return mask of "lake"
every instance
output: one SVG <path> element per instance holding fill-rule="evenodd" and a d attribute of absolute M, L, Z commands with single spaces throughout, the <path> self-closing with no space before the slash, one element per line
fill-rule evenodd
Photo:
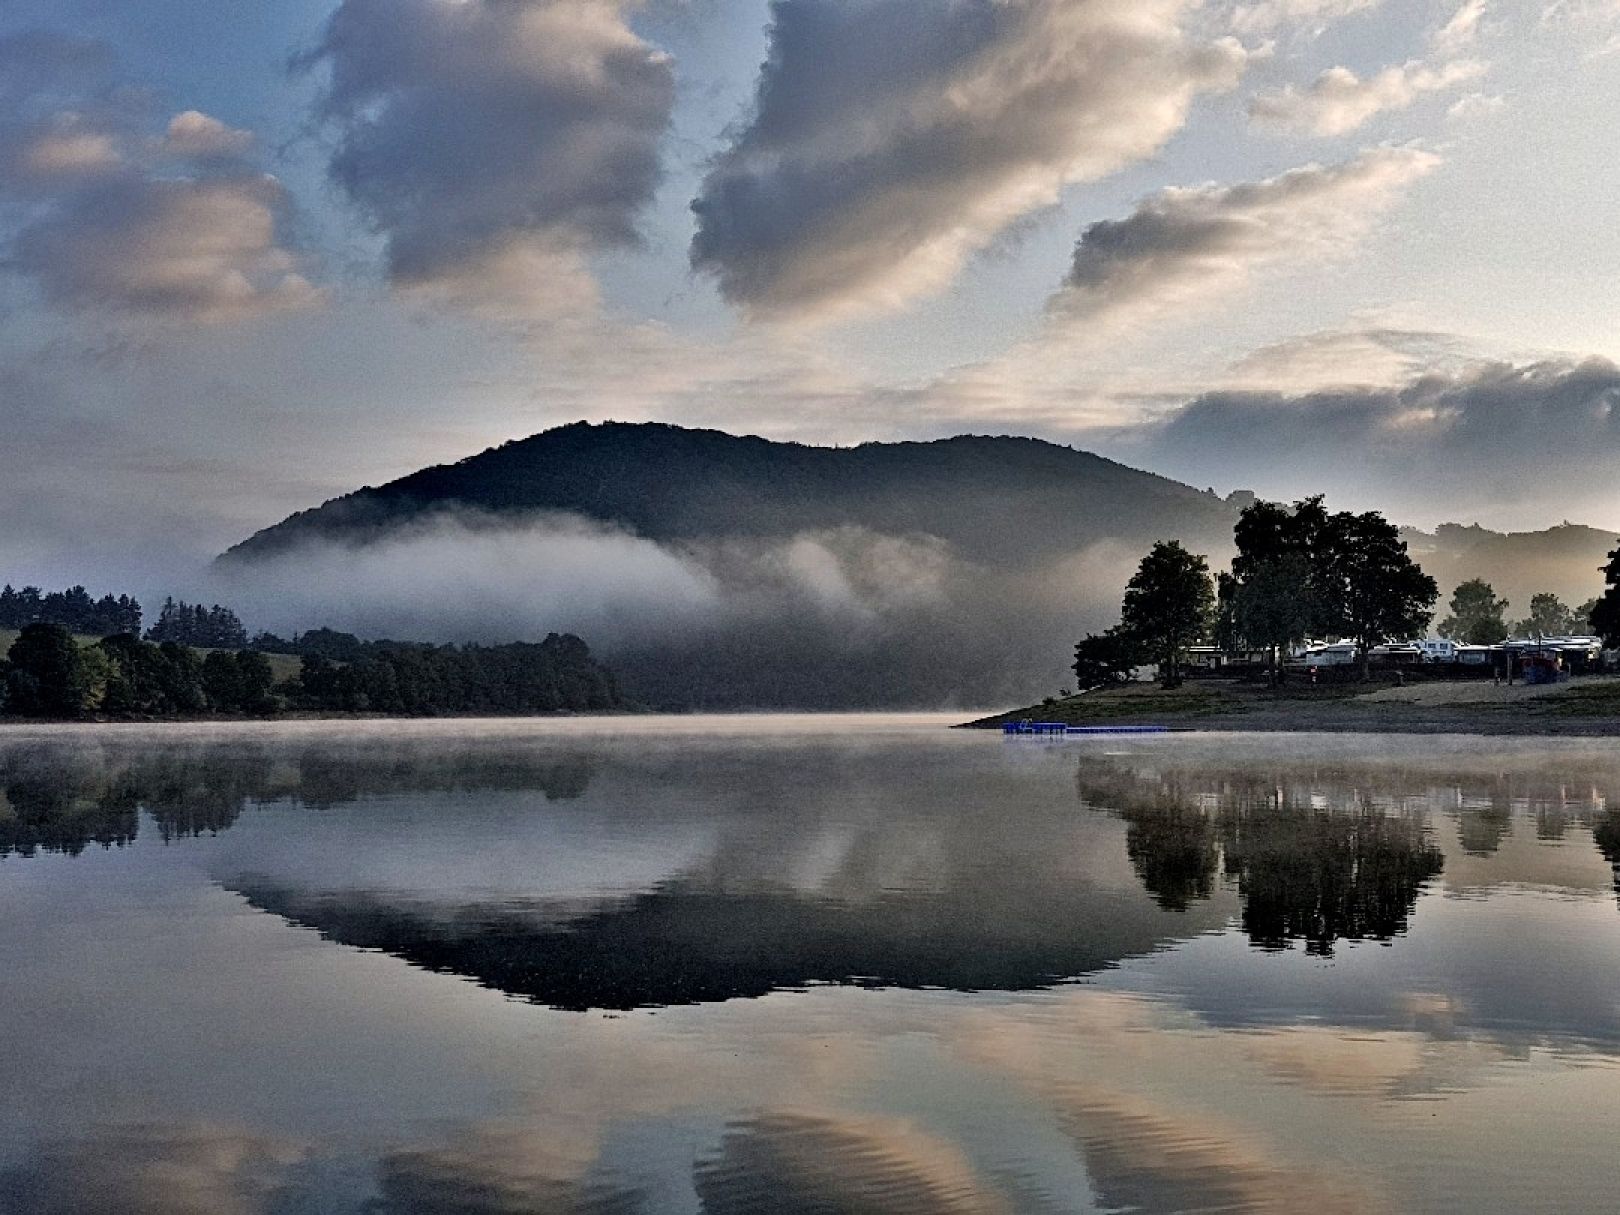
<path fill-rule="evenodd" d="M 94 1213 L 711 1212 L 1492 1212 L 1613 1210 L 1620 1177 L 1613 1127 L 1620 1119 L 1620 748 L 1599 740 L 1245 735 L 1034 740 L 944 729 L 945 718 L 877 716 L 0 729 L 0 1024 L 7 1052 L 0 1102 L 0 1211 Z"/>

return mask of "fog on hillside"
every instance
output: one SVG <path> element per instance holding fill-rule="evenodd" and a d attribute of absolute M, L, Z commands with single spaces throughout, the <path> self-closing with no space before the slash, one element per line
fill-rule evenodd
<path fill-rule="evenodd" d="M 738 538 L 663 544 L 580 518 L 558 515 L 518 522 L 462 513 L 442 513 L 367 544 L 312 539 L 274 557 L 216 568 L 210 592 L 237 605 L 256 626 L 284 635 L 322 625 L 367 636 L 429 641 L 500 642 L 564 631 L 580 634 L 613 666 L 631 693 L 649 704 L 706 707 L 982 706 L 1054 692 L 1063 684 L 1073 642 L 1084 631 L 1109 625 L 1138 553 L 1122 543 L 1101 542 L 1060 557 L 993 569 L 965 559 L 946 541 L 926 535 L 890 535 L 855 527 L 808 531 L 780 539 Z"/>

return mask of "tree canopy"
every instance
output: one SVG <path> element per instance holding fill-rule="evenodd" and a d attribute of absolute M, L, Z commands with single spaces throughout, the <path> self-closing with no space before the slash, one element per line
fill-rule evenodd
<path fill-rule="evenodd" d="M 1449 603 L 1450 614 L 1437 626 L 1440 636 L 1470 645 L 1495 645 L 1506 639 L 1509 630 L 1503 616 L 1510 602 L 1496 596 L 1493 587 L 1482 579 L 1474 578 L 1459 584 Z"/>
<path fill-rule="evenodd" d="M 1186 648 L 1206 636 L 1214 611 L 1214 590 L 1205 556 L 1190 553 L 1176 541 L 1156 543 L 1142 561 L 1127 585 L 1122 607 L 1121 628 L 1159 661 L 1166 685 L 1176 684 L 1178 663 Z"/>

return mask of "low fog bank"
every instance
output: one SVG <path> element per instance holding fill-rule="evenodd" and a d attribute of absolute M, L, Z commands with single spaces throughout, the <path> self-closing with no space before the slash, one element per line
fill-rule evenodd
<path fill-rule="evenodd" d="M 553 631 L 578 633 L 613 667 L 632 696 L 655 708 L 975 708 L 1047 695 L 1065 683 L 1072 642 L 1084 632 L 1113 622 L 1124 583 L 1141 554 L 1109 542 L 1035 565 L 992 570 L 964 559 L 944 540 L 926 535 L 890 535 L 852 527 L 804 532 L 783 540 L 733 539 L 663 545 L 577 516 L 531 517 L 520 523 L 467 513 L 441 513 L 365 545 L 316 540 L 268 560 L 216 564 L 205 591 L 236 606 L 251 626 L 285 635 L 323 625 L 369 637 L 442 642 L 534 641 Z"/>

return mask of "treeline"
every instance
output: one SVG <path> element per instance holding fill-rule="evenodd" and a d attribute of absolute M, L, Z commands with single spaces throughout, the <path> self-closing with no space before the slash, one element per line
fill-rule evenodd
<path fill-rule="evenodd" d="M 249 647 L 247 631 L 234 610 L 217 604 L 207 607 L 200 603 L 194 604 L 167 598 L 162 606 L 157 620 L 146 634 L 146 640 L 159 643 L 170 642 L 201 648 L 242 649 Z"/>
<path fill-rule="evenodd" d="M 1213 578 L 1205 559 L 1170 541 L 1155 544 L 1127 585 L 1119 626 L 1078 643 L 1073 667 L 1082 688 L 1120 681 L 1143 662 L 1157 661 L 1167 687 L 1176 685 L 1180 661 L 1188 647 L 1211 640 L 1225 647 L 1267 651 L 1275 680 L 1285 648 L 1315 636 L 1354 639 L 1366 677 L 1370 649 L 1389 640 L 1419 635 L 1429 626 L 1438 586 L 1411 558 L 1397 528 L 1378 513 L 1327 512 L 1319 495 L 1292 505 L 1257 501 L 1242 510 L 1234 529 L 1235 556 L 1230 571 Z"/>
<path fill-rule="evenodd" d="M 585 642 L 570 634 L 551 634 L 543 642 L 480 646 L 411 644 L 388 641 L 363 642 L 349 635 L 320 629 L 313 644 L 310 633 L 303 635 L 304 644 L 324 646 L 331 654 L 305 649 L 300 675 L 288 692 L 298 707 L 313 711 L 378 713 L 394 715 L 522 715 L 568 711 L 600 711 L 625 707 L 613 673 L 593 659 Z"/>
<path fill-rule="evenodd" d="M 1469 645 L 1497 645 L 1511 636 L 1530 637 L 1549 637 L 1579 635 L 1603 631 L 1593 620 L 1603 600 L 1596 597 L 1572 609 L 1553 593 L 1539 593 L 1532 596 L 1529 615 L 1509 625 L 1506 615 L 1510 601 L 1497 597 L 1491 583 L 1475 578 L 1459 584 L 1450 601 L 1450 614 L 1436 627 L 1439 635 Z"/>
<path fill-rule="evenodd" d="M 25 586 L 19 590 L 7 583 L 0 591 L 0 629 L 19 630 L 32 623 L 50 623 L 60 625 L 74 633 L 98 636 L 119 633 L 139 634 L 142 626 L 142 608 L 140 603 L 128 595 L 115 596 L 108 594 L 95 600 L 82 585 L 47 593 L 34 586 Z"/>
<path fill-rule="evenodd" d="M 0 629 L 18 630 L 35 623 L 55 624 L 76 635 L 97 637 L 125 634 L 142 637 L 143 611 L 141 603 L 131 596 L 107 594 L 96 600 L 81 586 L 45 593 L 36 585 L 18 589 L 8 584 L 0 589 Z M 241 649 L 250 646 L 247 631 L 233 609 L 217 604 L 206 606 L 166 597 L 156 621 L 144 634 L 145 640 L 158 643 L 171 642 L 201 648 Z"/>
<path fill-rule="evenodd" d="M 25 626 L 0 665 L 0 713 L 68 721 L 88 718 L 153 719 L 211 715 L 271 716 L 288 710 L 426 716 L 448 714 L 521 715 L 566 711 L 600 711 L 626 707 L 615 678 L 576 636 L 552 634 L 542 642 L 487 646 L 441 646 L 384 641 L 364 642 L 349 635 L 318 629 L 315 643 L 345 655 L 339 659 L 306 652 L 298 676 L 277 683 L 268 657 L 256 649 L 200 651 L 175 641 L 150 642 L 124 632 L 83 647 L 63 625 L 36 622 Z"/>
<path fill-rule="evenodd" d="M 1370 650 L 1384 642 L 1420 637 L 1432 621 L 1438 586 L 1411 558 L 1397 528 L 1377 512 L 1329 513 L 1318 495 L 1289 506 L 1257 500 L 1242 511 L 1234 529 L 1235 555 L 1230 570 L 1213 577 L 1204 558 L 1171 541 L 1155 544 L 1127 585 L 1118 626 L 1077 643 L 1073 668 L 1082 689 L 1124 681 L 1137 666 L 1156 661 L 1167 686 L 1176 684 L 1179 664 L 1188 647 L 1209 641 L 1228 650 L 1266 651 L 1273 681 L 1280 677 L 1282 654 L 1310 638 L 1348 639 L 1356 643 L 1363 678 L 1368 676 Z M 1609 648 L 1620 646 L 1620 550 L 1617 546 L 1601 570 L 1606 588 L 1603 595 L 1572 610 L 1553 594 L 1533 595 L 1529 616 L 1515 623 L 1512 630 L 1524 636 L 1557 636 L 1592 630 Z M 1441 635 L 1471 644 L 1495 644 L 1508 637 L 1507 600 L 1497 598 L 1489 584 L 1476 578 L 1457 587 Z"/>

